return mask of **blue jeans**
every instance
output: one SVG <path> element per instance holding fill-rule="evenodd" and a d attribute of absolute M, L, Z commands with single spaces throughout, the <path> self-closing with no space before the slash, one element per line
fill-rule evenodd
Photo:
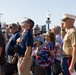
<path fill-rule="evenodd" d="M 67 58 L 63 58 L 62 62 L 62 66 L 64 74 L 64 75 L 68 75 L 69 73 L 67 61 Z"/>
<path fill-rule="evenodd" d="M 46 74 L 44 75 L 51 75 L 51 67 L 49 66 L 48 68 L 44 68 Z"/>
<path fill-rule="evenodd" d="M 63 58 L 62 63 L 62 67 L 64 74 L 65 75 L 69 75 L 69 70 L 67 69 L 69 69 L 67 61 L 68 61 L 68 58 Z M 73 58 L 70 57 L 69 63 L 71 63 L 71 59 Z M 76 63 L 75 65 L 75 72 L 76 70 Z"/>

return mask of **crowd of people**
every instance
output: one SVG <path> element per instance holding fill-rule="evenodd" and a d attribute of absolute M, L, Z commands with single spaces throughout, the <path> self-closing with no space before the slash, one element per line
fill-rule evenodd
<path fill-rule="evenodd" d="M 41 33 L 37 30 L 32 28 L 34 27 L 34 21 L 28 18 L 27 20 L 23 21 L 21 25 L 18 25 L 15 23 L 10 24 L 6 29 L 6 32 L 2 32 L 1 28 L 1 24 L 0 27 L 0 75 L 60 75 L 71 75 L 76 69 L 76 37 L 76 27 L 75 29 L 74 24 L 76 17 L 76 16 L 69 14 L 63 14 L 63 17 L 61 21 L 61 25 L 57 25 L 47 31 L 45 32 L 47 33 Z M 52 68 L 52 64 L 55 62 L 61 66 L 62 72 L 58 71 L 60 72 L 55 73 Z M 7 68 L 8 70 L 9 68 L 9 64 L 6 69 L 5 66 L 7 65 L 6 63 L 12 64 L 14 68 L 14 70 L 11 74 L 10 71 L 11 70 L 13 70 L 13 68 L 11 69 L 7 72 L 5 72 Z M 41 69 L 39 70 L 38 67 L 43 69 Z M 58 69 L 57 67 L 56 71 Z M 44 74 L 39 74 L 42 73 Z"/>

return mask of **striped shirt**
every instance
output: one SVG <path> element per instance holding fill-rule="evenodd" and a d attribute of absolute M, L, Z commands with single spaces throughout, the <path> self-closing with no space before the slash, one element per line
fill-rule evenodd
<path fill-rule="evenodd" d="M 54 50 L 54 44 L 51 42 L 41 48 L 38 53 L 38 62 L 41 67 L 45 68 L 50 66 L 50 65 L 53 61 L 50 55 L 50 50 Z"/>

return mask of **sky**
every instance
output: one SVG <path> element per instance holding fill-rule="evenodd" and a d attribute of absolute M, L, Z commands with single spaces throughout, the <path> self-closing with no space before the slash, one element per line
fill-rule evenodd
<path fill-rule="evenodd" d="M 21 22 L 25 20 L 26 16 L 28 18 L 32 18 L 30 19 L 34 20 L 36 26 L 37 23 L 39 26 L 42 26 L 46 24 L 47 16 L 46 18 L 46 14 L 49 10 L 51 15 L 50 19 L 51 21 L 50 25 L 50 29 L 54 27 L 56 25 L 60 25 L 62 17 L 63 12 L 64 13 L 68 13 L 71 14 L 76 15 L 76 0 L 0 0 L 0 13 L 4 15 L 1 15 L 0 20 L 2 22 L 6 22 L 6 24 L 14 23 L 18 22 L 22 23 Z M 76 23 L 75 24 L 76 26 Z"/>

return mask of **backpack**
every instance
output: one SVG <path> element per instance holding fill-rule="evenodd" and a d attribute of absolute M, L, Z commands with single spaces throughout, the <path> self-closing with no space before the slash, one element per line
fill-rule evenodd
<path fill-rule="evenodd" d="M 34 67 L 34 75 L 45 75 L 45 71 L 44 70 L 41 66 L 37 65 L 35 66 Z"/>
<path fill-rule="evenodd" d="M 59 75 L 64 75 L 63 72 L 61 65 L 57 62 L 55 62 L 57 61 L 53 62 L 52 66 L 52 70 L 53 74 L 57 75 L 61 74 Z"/>

